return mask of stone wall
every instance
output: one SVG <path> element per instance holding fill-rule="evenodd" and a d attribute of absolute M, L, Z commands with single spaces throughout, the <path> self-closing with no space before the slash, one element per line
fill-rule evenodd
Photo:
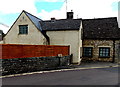
<path fill-rule="evenodd" d="M 112 62 L 113 60 L 113 51 L 114 45 L 112 44 L 114 44 L 113 40 L 83 40 L 83 47 L 93 47 L 93 57 L 91 58 L 85 58 L 85 57 L 81 59 L 84 61 L 88 61 L 86 60 L 90 61 L 88 60 L 97 61 L 107 61 Z M 110 47 L 110 58 L 99 58 L 99 47 Z M 120 41 L 116 40 L 118 41 L 115 41 L 115 61 L 119 60 L 118 59 L 118 44 Z"/>
<path fill-rule="evenodd" d="M 115 60 L 116 62 L 120 62 L 120 40 L 116 40 L 115 43 Z"/>
<path fill-rule="evenodd" d="M 69 65 L 70 61 L 70 57 L 72 56 L 65 56 L 63 57 L 39 57 L 25 58 L 9 59 L 1 59 L 0 62 L 1 64 L 0 65 L 3 65 L 0 67 L 0 71 L 3 71 L 1 72 L 2 74 L 0 75 L 7 75 L 20 73 L 24 73 L 38 71 L 45 70 L 56 69 L 61 66 L 65 66 Z"/>

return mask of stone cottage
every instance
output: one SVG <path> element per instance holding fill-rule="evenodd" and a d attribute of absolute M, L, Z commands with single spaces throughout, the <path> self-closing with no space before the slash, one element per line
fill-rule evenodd
<path fill-rule="evenodd" d="M 23 10 L 22 12 L 14 23 L 9 30 L 3 39 L 3 43 L 6 44 L 23 44 L 42 45 L 69 45 L 70 47 L 70 54 L 73 54 L 72 63 L 79 64 L 81 61 L 81 59 L 86 60 L 97 60 L 114 61 L 118 58 L 117 55 L 118 50 L 117 48 L 120 38 L 120 29 L 118 29 L 117 18 L 111 18 L 91 19 L 73 19 L 73 12 L 67 12 L 67 18 L 65 19 L 59 19 L 51 18 L 51 20 L 42 20 L 35 16 Z"/>
<path fill-rule="evenodd" d="M 110 18 L 106 18 L 90 19 L 84 19 L 82 20 L 83 26 L 83 42 L 82 40 L 83 44 L 82 43 L 83 51 L 83 60 L 96 60 L 109 61 L 113 62 L 118 60 L 118 54 L 119 54 L 118 50 L 120 42 L 120 29 L 118 27 L 117 19 L 116 17 L 112 17 Z"/>

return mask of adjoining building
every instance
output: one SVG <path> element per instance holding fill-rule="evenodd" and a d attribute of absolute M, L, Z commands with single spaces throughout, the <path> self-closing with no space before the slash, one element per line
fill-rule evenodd
<path fill-rule="evenodd" d="M 119 55 L 118 51 L 120 40 L 120 29 L 118 27 L 117 19 L 116 17 L 112 17 L 110 18 L 106 18 L 90 19 L 84 19 L 82 20 L 83 26 L 83 46 L 82 44 L 83 50 L 83 59 L 86 60 L 96 60 L 109 61 L 113 62 L 118 60 L 118 53 Z"/>
<path fill-rule="evenodd" d="M 0 30 L 0 41 L 2 41 L 4 36 L 4 34 L 2 30 Z"/>
<path fill-rule="evenodd" d="M 3 39 L 3 44 L 24 44 L 43 45 L 69 45 L 70 47 L 70 54 L 73 54 L 73 58 L 72 63 L 79 64 L 81 61 L 81 59 L 86 60 L 103 60 L 103 59 L 107 61 L 116 61 L 114 60 L 117 59 L 118 46 L 117 48 L 118 43 L 120 43 L 120 30 L 118 27 L 117 18 L 114 17 L 112 18 L 91 19 L 73 19 L 73 12 L 67 12 L 67 19 L 59 19 L 51 18 L 51 20 L 42 20 L 35 16 L 23 10 L 19 17 L 17 19 L 12 26 Z"/>

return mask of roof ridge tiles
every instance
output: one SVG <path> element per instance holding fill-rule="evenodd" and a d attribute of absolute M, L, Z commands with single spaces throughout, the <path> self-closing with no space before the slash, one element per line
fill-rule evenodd
<path fill-rule="evenodd" d="M 98 20 L 109 19 L 116 19 L 118 17 L 106 17 L 104 18 L 97 18 L 85 19 L 81 19 L 84 20 Z"/>

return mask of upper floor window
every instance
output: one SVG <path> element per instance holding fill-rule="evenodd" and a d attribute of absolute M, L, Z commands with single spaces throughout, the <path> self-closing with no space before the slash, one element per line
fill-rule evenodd
<path fill-rule="evenodd" d="M 100 47 L 99 50 L 99 57 L 110 57 L 110 48 L 108 47 Z"/>
<path fill-rule="evenodd" d="M 19 25 L 19 34 L 28 34 L 28 25 Z"/>
<path fill-rule="evenodd" d="M 93 52 L 93 48 L 91 47 L 83 47 L 83 57 L 92 57 Z"/>

